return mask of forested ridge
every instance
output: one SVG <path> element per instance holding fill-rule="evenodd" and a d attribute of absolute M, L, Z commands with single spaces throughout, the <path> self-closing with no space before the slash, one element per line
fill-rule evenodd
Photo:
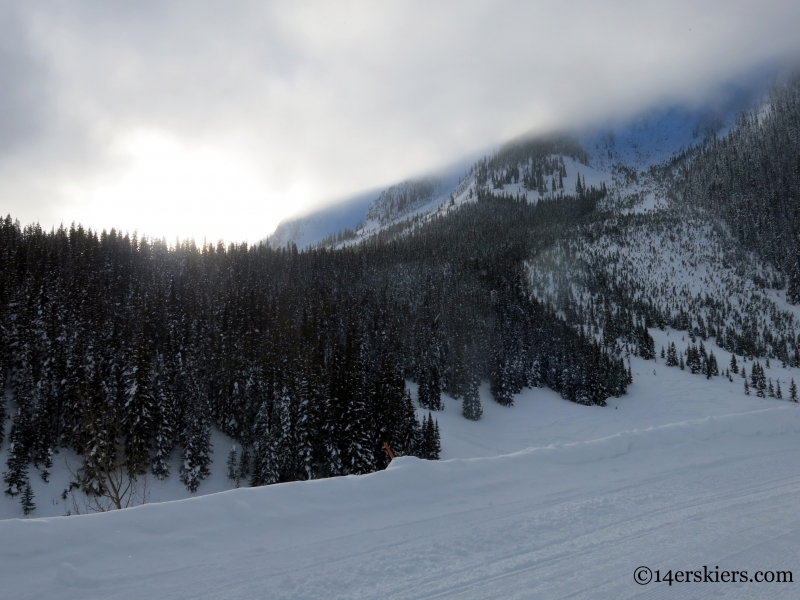
<path fill-rule="evenodd" d="M 658 177 L 664 180 L 674 200 L 691 210 L 701 206 L 723 220 L 744 247 L 756 252 L 786 276 L 790 301 L 800 303 L 800 75 L 796 74 L 786 77 L 772 88 L 764 105 L 740 115 L 735 126 L 725 135 L 711 140 L 677 157 L 664 169 L 657 169 Z"/>
<path fill-rule="evenodd" d="M 739 375 L 746 393 L 755 388 L 757 395 L 783 397 L 778 378 L 776 388 L 760 368 L 759 357 L 793 367 L 800 365 L 800 320 L 787 302 L 797 304 L 800 300 L 800 263 L 798 257 L 800 222 L 800 78 L 787 76 L 770 90 L 766 103 L 742 113 L 728 132 L 717 139 L 711 131 L 703 142 L 641 172 L 617 164 L 612 171 L 614 184 L 592 218 L 576 225 L 569 235 L 562 236 L 528 261 L 530 282 L 537 299 L 559 310 L 569 323 L 582 326 L 599 338 L 642 346 L 629 322 L 688 333 L 659 351 L 666 364 L 708 377 Z M 712 342 L 735 356 L 728 367 L 719 364 L 704 343 Z M 749 385 L 745 368 L 740 370 L 734 358 L 753 362 Z M 790 384 L 790 400 L 798 400 L 793 380 Z M 640 356 L 657 357 L 656 349 L 650 352 L 638 350 Z"/>
<path fill-rule="evenodd" d="M 593 213 L 600 191 L 531 204 L 481 191 L 476 202 L 401 235 L 378 235 L 351 248 L 299 251 L 293 246 L 275 250 L 266 245 L 181 243 L 177 246 L 113 231 L 94 232 L 77 225 L 47 232 L 36 226 L 22 227 L 8 216 L 0 228 L 0 366 L 11 400 L 3 409 L 13 419 L 4 476 L 6 494 L 25 496 L 33 473 L 46 479 L 58 449 L 72 448 L 83 457 L 74 484 L 89 495 L 104 493 L 105 473 L 116 468 L 133 478 L 149 473 L 158 478 L 177 476 L 193 492 L 208 474 L 210 427 L 216 427 L 238 441 L 241 450 L 231 458 L 231 470 L 254 485 L 374 471 L 389 464 L 384 442 L 396 453 L 436 459 L 440 443 L 434 416 L 418 421 L 404 378 L 419 383 L 419 403 L 433 414 L 442 407 L 442 391 L 462 400 L 466 418 L 480 419 L 479 381 L 489 380 L 494 398 L 507 406 L 524 386 L 549 386 L 574 402 L 603 405 L 608 396 L 623 394 L 630 377 L 621 357 L 532 298 L 527 287 L 522 260 L 548 245 L 559 232 Z M 180 454 L 177 470 L 169 458 Z"/>

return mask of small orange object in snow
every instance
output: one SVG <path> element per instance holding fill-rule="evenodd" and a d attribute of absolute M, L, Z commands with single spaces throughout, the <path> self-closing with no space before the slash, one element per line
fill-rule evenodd
<path fill-rule="evenodd" d="M 388 444 L 387 442 L 383 442 L 383 445 L 389 455 L 390 459 L 390 460 L 395 458 L 395 456 Z"/>

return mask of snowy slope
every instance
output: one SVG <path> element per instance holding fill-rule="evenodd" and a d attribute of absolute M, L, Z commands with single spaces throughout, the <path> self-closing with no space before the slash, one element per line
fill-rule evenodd
<path fill-rule="evenodd" d="M 680 591 L 655 582 L 643 588 L 633 581 L 634 568 L 698 570 L 706 565 L 724 570 L 794 570 L 797 578 L 800 522 L 795 503 L 800 491 L 800 407 L 788 403 L 745 396 L 719 378 L 697 389 L 698 377 L 673 369 L 670 378 L 658 375 L 646 379 L 614 408 L 579 407 L 535 389 L 511 408 L 496 407 L 517 422 L 516 443 L 501 439 L 512 421 L 486 414 L 487 422 L 460 422 L 486 433 L 487 449 L 448 428 L 446 414 L 440 414 L 446 445 L 461 436 L 463 452 L 493 457 L 428 462 L 410 458 L 396 460 L 387 471 L 367 475 L 245 489 L 98 515 L 0 522 L 0 577 L 4 597 L 13 598 L 323 598 L 564 598 L 703 597 L 718 595 L 728 598 L 796 598 L 796 584 L 680 583 Z M 510 454 L 494 455 L 529 440 L 544 440 L 535 447 Z M 654 363 L 634 360 L 636 370 Z M 522 434 L 524 421 L 531 424 L 527 438 Z M 686 419 L 707 412 L 721 416 Z"/>
<path fill-rule="evenodd" d="M 461 414 L 461 403 L 445 395 L 445 411 L 433 413 L 440 425 L 442 434 L 442 459 L 488 457 L 512 453 L 528 447 L 577 442 L 612 435 L 621 431 L 634 430 L 709 417 L 742 413 L 786 405 L 786 401 L 744 395 L 742 378 L 736 375 L 732 383 L 722 376 L 707 380 L 703 375 L 691 375 L 688 370 L 666 367 L 661 357 L 652 362 L 631 356 L 633 381 L 624 397 L 608 399 L 609 407 L 583 406 L 565 401 L 558 394 L 547 388 L 527 389 L 515 397 L 513 407 L 503 407 L 492 400 L 487 383 L 481 389 L 483 412 L 480 422 L 467 421 Z M 773 364 L 766 372 L 786 390 L 792 378 L 800 382 L 800 371 L 789 368 L 780 368 Z M 684 334 L 673 330 L 650 329 L 658 349 L 671 340 L 679 342 Z M 730 362 L 730 354 L 710 343 L 722 366 Z"/>
<path fill-rule="evenodd" d="M 306 215 L 295 217 L 282 221 L 277 228 L 265 241 L 275 248 L 284 246 L 292 242 L 300 249 L 316 244 L 330 234 L 347 229 L 355 229 L 363 219 L 369 205 L 379 193 L 378 191 L 369 191 L 312 212 Z"/>
<path fill-rule="evenodd" d="M 688 111 L 678 108 L 671 108 L 642 115 L 628 123 L 606 129 L 599 129 L 581 137 L 582 144 L 592 158 L 592 165 L 608 171 L 615 164 L 620 163 L 639 169 L 644 169 L 661 161 L 679 151 L 702 142 L 705 137 L 723 131 L 736 114 L 697 112 Z"/>
<path fill-rule="evenodd" d="M 348 229 L 352 230 L 371 231 L 381 227 L 375 220 L 368 217 L 383 194 L 395 187 L 415 182 L 408 180 L 383 190 L 372 190 L 297 217 L 292 217 L 281 222 L 273 233 L 266 238 L 265 242 L 276 248 L 284 246 L 289 243 L 295 243 L 299 249 L 315 245 L 330 235 Z M 426 177 L 436 182 L 436 192 L 431 199 L 407 211 L 392 216 L 391 222 L 420 213 L 428 212 L 431 206 L 437 206 L 445 200 L 456 186 L 471 162 L 465 160 L 439 171 L 430 174 Z"/>
<path fill-rule="evenodd" d="M 588 186 L 599 188 L 604 183 L 607 187 L 622 186 L 628 194 L 636 190 L 629 181 L 620 181 L 617 171 L 621 168 L 633 173 L 662 162 L 681 150 L 700 143 L 705 137 L 723 132 L 733 123 L 738 112 L 752 99 L 748 97 L 735 99 L 715 110 L 692 110 L 676 107 L 651 111 L 624 123 L 597 128 L 578 134 L 577 139 L 590 158 L 584 163 L 568 156 L 561 157 L 567 173 L 563 180 L 563 192 L 569 194 L 575 193 L 578 176 Z M 365 218 L 356 231 L 356 237 L 342 245 L 352 244 L 391 228 L 410 227 L 438 215 L 445 215 L 465 202 L 474 201 L 475 174 L 468 174 L 459 180 L 453 179 L 440 187 L 438 193 L 413 209 L 378 223 L 377 219 Z M 532 202 L 554 196 L 550 192 L 544 193 L 526 189 L 521 181 L 492 188 L 494 194 L 506 194 Z M 457 169 L 452 174 L 462 174 Z"/>
<path fill-rule="evenodd" d="M 590 156 L 592 166 L 604 170 L 610 170 L 614 164 L 623 164 L 641 171 L 688 147 L 702 143 L 706 138 L 724 135 L 735 123 L 737 117 L 740 113 L 766 101 L 765 91 L 771 86 L 771 77 L 762 73 L 743 85 L 733 85 L 719 96 L 715 103 L 693 108 L 679 105 L 651 109 L 629 120 L 596 127 L 581 134 L 578 139 Z"/>

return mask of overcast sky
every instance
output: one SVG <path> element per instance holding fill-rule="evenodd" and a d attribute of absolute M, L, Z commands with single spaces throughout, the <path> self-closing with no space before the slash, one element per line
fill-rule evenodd
<path fill-rule="evenodd" d="M 522 133 L 578 126 L 634 114 L 656 105 L 705 103 L 722 85 L 758 68 L 794 61 L 800 52 L 800 1 L 536 1 L 358 1 L 284 2 L 14 1 L 0 0 L 0 210 L 26 223 L 38 221 L 45 227 L 77 221 L 96 228 L 115 227 L 173 240 L 177 237 L 256 241 L 272 231 L 280 219 L 305 208 L 434 169 Z"/>

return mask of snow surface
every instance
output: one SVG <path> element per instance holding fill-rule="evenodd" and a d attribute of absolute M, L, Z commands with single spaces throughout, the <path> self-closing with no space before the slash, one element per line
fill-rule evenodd
<path fill-rule="evenodd" d="M 800 407 L 789 402 L 744 395 L 739 384 L 718 376 L 711 380 L 655 362 L 632 358 L 635 381 L 628 395 L 603 408 L 573 405 L 545 389 L 527 390 L 507 409 L 496 404 L 481 390 L 485 416 L 476 424 L 460 417 L 460 402 L 445 398 L 446 411 L 435 413 L 442 430 L 443 461 L 396 458 L 388 470 L 374 474 L 236 490 L 102 514 L 0 521 L 0 586 L 4 598 L 433 598 L 607 598 L 664 597 L 791 598 L 797 594 L 794 584 L 702 583 L 636 585 L 633 579 L 634 568 L 698 570 L 705 565 L 731 570 L 793 570 L 797 578 L 800 541 Z M 798 373 L 773 366 L 773 376 L 797 378 Z"/>
<path fill-rule="evenodd" d="M 631 363 L 634 380 L 625 396 L 608 399 L 609 407 L 588 407 L 565 401 L 555 392 L 547 388 L 527 389 L 515 397 L 513 408 L 503 407 L 492 400 L 487 382 L 481 387 L 481 399 L 484 412 L 479 422 L 468 421 L 461 414 L 461 403 L 444 395 L 445 411 L 432 413 L 439 422 L 442 438 L 442 459 L 488 457 L 511 453 L 525 448 L 577 442 L 612 435 L 621 431 L 635 430 L 706 417 L 743 413 L 770 407 L 787 405 L 785 401 L 744 395 L 743 379 L 737 374 L 730 383 L 725 377 L 706 378 L 675 367 L 667 367 L 661 358 L 649 362 L 632 356 Z M 780 381 L 785 397 L 792 377 L 800 383 L 800 373 L 797 369 L 781 368 L 774 364 L 764 372 L 775 381 Z M 654 328 L 649 330 L 655 342 L 657 351 L 674 341 L 679 348 L 689 342 L 680 341 L 686 334 L 673 330 L 661 331 Z M 722 370 L 729 364 L 731 355 L 708 340 L 708 348 L 713 349 Z M 428 412 L 418 409 L 419 418 Z M 408 386 L 415 392 L 415 385 L 409 381 Z M 744 364 L 749 373 L 750 362 Z"/>

